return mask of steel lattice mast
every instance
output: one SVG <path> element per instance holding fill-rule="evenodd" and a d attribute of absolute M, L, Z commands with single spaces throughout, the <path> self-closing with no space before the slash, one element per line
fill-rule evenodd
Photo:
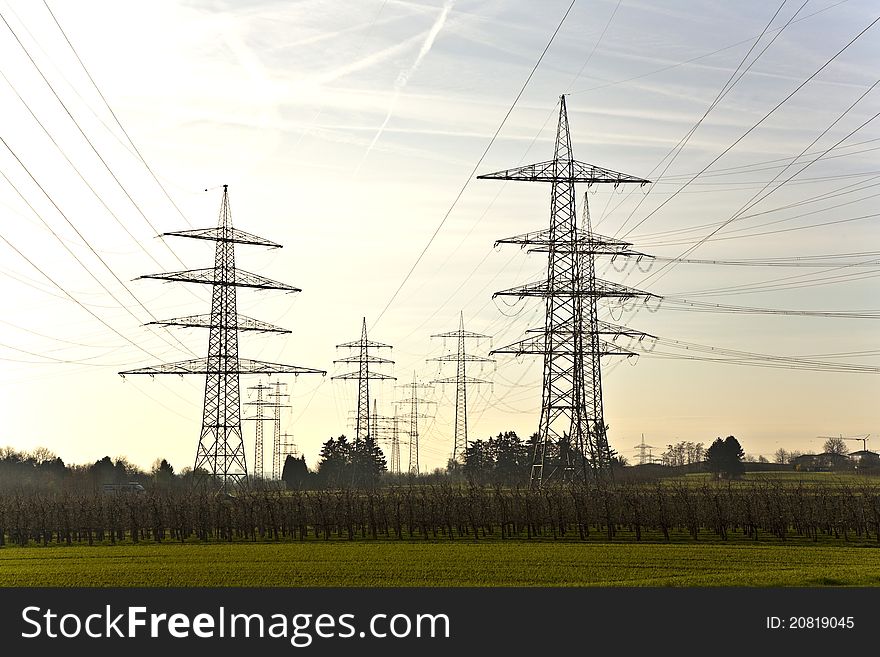
<path fill-rule="evenodd" d="M 288 456 L 299 457 L 299 452 L 296 444 L 293 439 L 293 435 L 286 432 L 280 435 L 279 450 L 281 467 L 279 472 L 283 473 L 283 467 Z"/>
<path fill-rule="evenodd" d="M 372 355 L 370 349 L 393 348 L 389 345 L 369 340 L 367 334 L 366 319 L 363 317 L 361 339 L 337 345 L 337 348 L 345 348 L 353 350 L 357 350 L 357 354 L 333 361 L 336 363 L 351 363 L 359 365 L 357 371 L 350 372 L 334 376 L 333 380 L 358 380 L 358 392 L 355 441 L 357 443 L 366 439 L 370 432 L 370 403 L 369 380 L 395 380 L 395 377 L 371 370 L 370 365 L 394 364 L 391 360 Z"/>
<path fill-rule="evenodd" d="M 545 465 L 555 462 L 563 471 L 562 479 L 574 477 L 578 451 L 583 477 L 587 478 L 589 465 L 596 480 L 603 480 L 610 472 L 611 451 L 608 444 L 603 411 L 600 357 L 611 355 L 630 356 L 635 353 L 612 343 L 617 336 L 645 337 L 642 333 L 598 320 L 597 301 L 603 298 L 623 299 L 657 296 L 595 277 L 595 259 L 596 255 L 625 256 L 645 256 L 629 248 L 632 244 L 592 233 L 586 196 L 584 202 L 584 225 L 579 229 L 577 222 L 575 183 L 634 184 L 644 185 L 650 181 L 574 160 L 565 100 L 562 95 L 553 160 L 479 176 L 483 179 L 546 182 L 551 184 L 549 228 L 500 240 L 496 243 L 517 244 L 532 251 L 548 253 L 547 279 L 496 293 L 516 297 L 539 297 L 545 299 L 545 320 L 543 328 L 530 330 L 526 339 L 491 352 L 496 353 L 543 355 L 542 409 L 530 483 L 539 487 L 556 469 L 544 473 Z"/>
<path fill-rule="evenodd" d="M 390 470 L 392 474 L 401 474 L 400 446 L 399 443 L 399 417 L 395 414 L 391 419 L 391 430 L 392 434 L 391 441 L 391 445 Z"/>
<path fill-rule="evenodd" d="M 131 374 L 204 374 L 206 378 L 202 426 L 193 470 L 199 480 L 205 473 L 226 489 L 231 484 L 247 484 L 247 469 L 241 425 L 241 405 L 239 379 L 240 374 L 316 373 L 327 374 L 324 370 L 239 358 L 238 331 L 251 331 L 285 333 L 289 331 L 237 313 L 236 291 L 238 287 L 296 292 L 300 289 L 236 268 L 234 247 L 238 243 L 279 249 L 281 245 L 249 233 L 233 228 L 228 197 L 228 186 L 224 184 L 218 227 L 171 232 L 164 235 L 214 241 L 215 245 L 214 267 L 144 276 L 140 278 L 212 285 L 211 314 L 190 316 L 150 323 L 166 326 L 200 327 L 209 328 L 208 357 L 119 372 L 123 376 Z"/>
<path fill-rule="evenodd" d="M 285 390 L 287 384 L 279 381 L 274 381 L 274 392 L 267 395 L 274 400 L 270 405 L 273 410 L 273 434 L 272 465 L 272 479 L 277 481 L 281 478 L 283 465 L 281 459 L 282 440 L 281 423 L 281 408 L 290 408 L 290 405 L 281 403 L 284 398 L 289 398 L 289 395 L 281 392 L 283 387 Z"/>
<path fill-rule="evenodd" d="M 466 353 L 465 346 L 465 339 L 488 339 L 490 336 L 464 330 L 463 313 L 460 313 L 460 324 L 458 330 L 449 332 L 432 335 L 432 338 L 456 339 L 457 349 L 455 353 L 431 359 L 431 361 L 448 362 L 456 362 L 456 377 L 446 377 L 433 380 L 434 384 L 455 384 L 456 388 L 453 448 L 450 461 L 455 462 L 463 455 L 467 445 L 467 386 L 491 383 L 488 381 L 468 376 L 466 372 L 466 364 L 470 362 L 494 362 L 493 359 L 478 356 Z"/>
<path fill-rule="evenodd" d="M 418 382 L 414 370 L 412 383 L 396 386 L 400 388 L 408 389 L 410 393 L 409 397 L 397 403 L 408 404 L 410 409 L 408 413 L 404 413 L 398 416 L 409 420 L 409 454 L 408 473 L 413 474 L 418 474 L 420 470 L 419 461 L 419 437 L 418 422 L 419 418 L 426 418 L 431 416 L 419 412 L 419 404 L 430 404 L 435 402 L 418 397 L 418 390 L 433 389 L 431 385 Z"/>
<path fill-rule="evenodd" d="M 643 465 L 652 462 L 652 458 L 650 452 L 654 447 L 646 444 L 644 438 L 644 434 L 641 435 L 641 443 L 634 447 L 639 450 L 639 465 Z"/>
<path fill-rule="evenodd" d="M 264 407 L 271 406 L 270 402 L 264 400 L 263 396 L 263 392 L 272 390 L 272 386 L 266 386 L 260 381 L 258 385 L 249 387 L 248 390 L 256 391 L 257 395 L 256 401 L 245 403 L 256 407 L 256 417 L 250 418 L 243 418 L 243 420 L 251 420 L 255 421 L 255 442 L 253 476 L 260 479 L 265 479 L 264 462 L 264 448 L 263 425 L 265 418 L 263 412 Z"/>
<path fill-rule="evenodd" d="M 395 474 L 400 474 L 400 460 L 399 437 L 398 419 L 397 415 L 391 416 L 378 415 L 377 402 L 374 397 L 372 412 L 370 419 L 371 425 L 371 435 L 376 443 L 380 441 L 389 441 L 391 446 L 389 464 L 388 468 L 390 473 Z"/>

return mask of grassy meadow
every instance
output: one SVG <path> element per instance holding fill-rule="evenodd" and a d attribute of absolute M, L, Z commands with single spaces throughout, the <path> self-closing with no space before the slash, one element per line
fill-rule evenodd
<path fill-rule="evenodd" d="M 0 549 L 0 586 L 88 586 L 92 587 L 239 586 L 400 587 L 423 586 L 647 586 L 651 587 L 738 586 L 761 587 L 806 586 L 880 586 L 880 547 L 869 543 L 845 545 L 731 542 L 679 543 L 593 543 L 541 541 L 415 542 L 304 541 L 291 543 L 167 544 L 127 544 L 93 546 L 9 547 Z"/>

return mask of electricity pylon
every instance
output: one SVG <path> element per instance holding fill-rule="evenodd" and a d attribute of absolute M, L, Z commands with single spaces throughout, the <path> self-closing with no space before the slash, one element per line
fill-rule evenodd
<path fill-rule="evenodd" d="M 489 336 L 464 330 L 463 313 L 460 313 L 460 324 L 458 330 L 432 335 L 431 338 L 456 338 L 457 352 L 428 360 L 443 362 L 456 362 L 456 375 L 452 377 L 439 378 L 431 382 L 435 384 L 456 384 L 454 434 L 451 461 L 456 463 L 458 458 L 462 457 L 467 446 L 467 388 L 469 384 L 474 385 L 485 384 L 491 382 L 481 379 L 468 376 L 466 372 L 466 364 L 470 362 L 494 362 L 493 359 L 465 353 L 465 339 L 487 339 Z"/>
<path fill-rule="evenodd" d="M 325 376 L 324 370 L 239 358 L 238 331 L 251 331 L 285 333 L 290 331 L 237 313 L 236 291 L 238 287 L 296 292 L 301 289 L 236 268 L 234 248 L 236 244 L 256 245 L 279 249 L 281 245 L 249 233 L 233 228 L 228 197 L 228 186 L 224 184 L 218 227 L 170 232 L 164 235 L 215 241 L 214 268 L 209 268 L 149 275 L 140 278 L 212 285 L 211 313 L 204 315 L 190 316 L 149 323 L 167 326 L 209 328 L 208 357 L 119 372 L 124 376 L 130 374 L 204 374 L 206 378 L 202 424 L 194 468 L 194 480 L 212 479 L 226 490 L 231 485 L 247 485 L 247 470 L 241 424 L 240 374 L 320 373 Z"/>
<path fill-rule="evenodd" d="M 400 400 L 397 404 L 408 404 L 410 409 L 407 413 L 400 414 L 399 417 L 409 420 L 409 454 L 408 473 L 417 475 L 420 471 L 419 458 L 419 437 L 418 422 L 419 418 L 427 418 L 431 416 L 419 412 L 419 404 L 431 404 L 436 402 L 429 400 L 418 398 L 418 390 L 433 389 L 431 385 L 418 382 L 414 370 L 412 383 L 396 386 L 400 388 L 404 388 L 410 390 L 410 396 L 404 400 Z"/>
<path fill-rule="evenodd" d="M 395 414 L 391 419 L 391 447 L 390 466 L 389 468 L 392 474 L 401 474 L 400 444 L 399 441 L 399 417 Z"/>
<path fill-rule="evenodd" d="M 644 434 L 642 434 L 641 439 L 641 443 L 635 447 L 639 450 L 639 464 L 642 465 L 653 462 L 652 457 L 650 451 L 655 447 L 646 444 L 644 440 Z"/>
<path fill-rule="evenodd" d="M 273 409 L 273 434 L 272 465 L 272 479 L 276 481 L 281 479 L 283 465 L 281 458 L 282 441 L 281 422 L 281 408 L 290 408 L 290 405 L 282 403 L 282 400 L 291 397 L 287 394 L 281 392 L 282 388 L 286 389 L 287 384 L 280 381 L 273 382 L 274 392 L 267 395 L 273 400 L 269 406 Z"/>
<path fill-rule="evenodd" d="M 288 456 L 298 457 L 299 453 L 296 443 L 293 439 L 293 435 L 286 432 L 280 435 L 279 448 L 281 470 L 283 473 L 283 466 Z"/>
<path fill-rule="evenodd" d="M 515 244 L 548 254 L 547 279 L 498 292 L 494 296 L 537 297 L 545 299 L 544 327 L 528 331 L 535 335 L 490 353 L 539 354 L 543 356 L 542 409 L 530 480 L 532 486 L 539 486 L 556 471 L 555 466 L 545 475 L 544 466 L 555 461 L 562 470 L 562 479 L 574 479 L 576 465 L 573 450 L 578 454 L 584 479 L 588 477 L 588 465 L 597 482 L 610 476 L 611 449 L 608 444 L 603 412 L 600 357 L 610 355 L 631 356 L 635 353 L 612 343 L 620 335 L 642 338 L 645 334 L 598 320 L 597 301 L 603 298 L 625 299 L 657 296 L 595 277 L 595 259 L 596 255 L 645 257 L 630 248 L 632 244 L 592 233 L 585 196 L 583 227 L 577 227 L 575 183 L 635 184 L 644 185 L 650 181 L 575 160 L 573 156 L 565 99 L 562 95 L 553 160 L 478 176 L 482 179 L 540 182 L 551 183 L 549 228 L 500 240 L 496 244 Z M 614 336 L 607 341 L 599 336 Z"/>
<path fill-rule="evenodd" d="M 356 444 L 366 439 L 370 430 L 370 407 L 369 380 L 395 380 L 395 377 L 370 370 L 370 365 L 393 364 L 391 360 L 372 355 L 369 350 L 385 348 L 392 349 L 390 345 L 368 340 L 367 335 L 366 319 L 363 318 L 361 339 L 337 345 L 337 348 L 344 348 L 357 350 L 357 354 L 333 361 L 336 363 L 354 363 L 358 364 L 358 370 L 334 376 L 331 379 L 352 379 L 358 381 L 358 392 L 355 439 Z"/>
<path fill-rule="evenodd" d="M 272 390 L 271 386 L 263 385 L 261 380 L 258 385 L 249 387 L 248 390 L 256 391 L 257 395 L 257 400 L 245 403 L 256 407 L 256 416 L 252 418 L 244 417 L 243 420 L 251 420 L 255 421 L 255 445 L 253 474 L 255 478 L 261 479 L 265 479 L 264 462 L 264 450 L 263 423 L 265 419 L 263 412 L 263 408 L 272 406 L 271 402 L 264 400 L 263 396 L 263 392 Z"/>
<path fill-rule="evenodd" d="M 393 474 L 400 474 L 400 456 L 398 416 L 388 416 L 378 415 L 376 399 L 373 399 L 373 407 L 371 417 L 371 435 L 376 443 L 380 441 L 390 442 L 390 457 L 388 461 L 388 470 Z"/>

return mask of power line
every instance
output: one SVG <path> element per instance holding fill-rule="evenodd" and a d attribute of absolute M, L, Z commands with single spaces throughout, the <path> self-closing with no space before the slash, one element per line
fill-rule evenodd
<path fill-rule="evenodd" d="M 878 16 L 815 71 L 799 84 L 760 119 L 715 157 L 696 174 L 687 181 L 678 191 L 674 193 L 648 214 L 627 232 L 624 237 L 628 235 L 651 217 L 707 170 L 762 124 L 784 104 L 828 66 L 880 20 L 880 16 Z"/>
<path fill-rule="evenodd" d="M 121 286 L 154 321 L 156 319 L 139 299 L 118 276 L 109 265 L 61 209 L 2 136 L 0 136 L 0 141 L 5 147 L 66 222 L 77 235 L 83 243 Z M 37 217 L 63 247 L 76 261 L 105 291 L 119 306 L 140 323 L 140 319 L 101 281 L 95 275 L 69 247 L 5 174 L 0 170 L 0 174 L 4 178 L 34 213 Z M 175 338 L 175 339 L 184 349 L 193 353 L 187 346 Z M 165 342 L 171 346 L 171 342 Z"/>
<path fill-rule="evenodd" d="M 577 0 L 572 0 L 526 79 L 489 142 L 468 175 L 464 183 L 433 233 L 400 284 L 374 322 L 373 327 L 379 322 L 407 282 L 453 211 L 480 165 L 490 149 L 525 90 L 549 49 Z"/>
<path fill-rule="evenodd" d="M 51 9 L 46 0 L 43 0 L 43 3 L 74 55 L 86 75 L 110 113 L 117 125 L 123 133 L 139 159 L 172 205 L 187 225 L 192 228 L 191 223 L 180 209 L 162 184 L 133 141 L 92 76 L 87 68 Z M 156 233 L 160 232 L 154 229 Z"/>
<path fill-rule="evenodd" d="M 761 57 L 803 8 L 809 0 L 805 0 L 801 6 L 774 36 L 772 40 L 759 52 L 737 78 L 738 73 L 781 11 L 788 0 L 783 0 L 756 40 L 746 53 L 707 109 L 688 132 L 663 159 L 669 159 L 660 175 L 661 178 L 671 166 L 685 147 L 693 135 L 712 111 L 727 94 L 733 88 Z M 620 233 L 651 192 L 652 187 L 639 201 L 621 225 L 616 234 Z M 652 176 L 657 167 L 647 175 Z M 632 194 L 632 190 L 628 195 Z"/>
<path fill-rule="evenodd" d="M 157 235 L 161 233 L 152 223 L 118 178 L 104 158 L 84 131 L 50 82 L 19 38 L 4 16 L 0 12 L 0 17 L 18 44 L 32 64 L 82 136 L 121 190 L 154 233 Z M 182 266 L 187 267 L 167 244 L 166 246 Z"/>

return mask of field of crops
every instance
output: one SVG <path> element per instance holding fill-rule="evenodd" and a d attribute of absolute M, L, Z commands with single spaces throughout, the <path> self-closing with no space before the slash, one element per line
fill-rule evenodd
<path fill-rule="evenodd" d="M 549 542 L 487 542 L 475 543 L 310 541 L 305 543 L 161 544 L 0 549 L 0 586 L 281 586 L 364 587 L 455 586 L 880 586 L 880 549 L 854 546 L 713 543 L 699 546 L 685 543 L 664 544 Z"/>
<path fill-rule="evenodd" d="M 739 479 L 724 483 L 736 487 L 746 487 L 755 484 L 798 486 L 847 486 L 880 488 L 880 476 L 860 474 L 849 472 L 802 472 L 791 470 L 770 470 L 745 472 Z M 714 482 L 714 474 L 707 472 L 685 474 L 678 477 L 671 477 L 663 480 L 666 484 L 683 483 L 689 483 L 693 485 Z"/>
<path fill-rule="evenodd" d="M 369 490 L 243 491 L 231 496 L 190 487 L 133 494 L 16 492 L 0 493 L 0 546 L 10 544 L 22 547 L 60 543 L 69 545 L 129 542 L 205 542 L 337 540 L 543 540 L 673 540 L 684 535 L 694 542 L 738 539 L 787 541 L 873 541 L 880 546 L 880 488 L 869 484 L 807 485 L 795 482 L 743 482 L 736 485 L 676 481 L 647 484 L 600 486 L 566 485 L 533 490 L 474 486 L 400 486 Z"/>

